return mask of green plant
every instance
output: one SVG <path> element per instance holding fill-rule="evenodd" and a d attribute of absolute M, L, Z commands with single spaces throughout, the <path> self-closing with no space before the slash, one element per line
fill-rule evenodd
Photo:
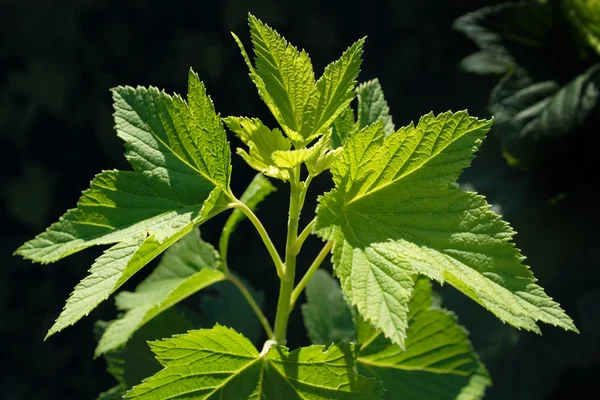
<path fill-rule="evenodd" d="M 435 304 L 429 279 L 451 284 L 498 317 L 516 327 L 538 332 L 537 320 L 576 332 L 573 322 L 540 287 L 510 240 L 514 233 L 478 194 L 461 191 L 454 182 L 470 162 L 493 121 L 470 117 L 465 111 L 422 116 L 418 124 L 395 129 L 379 83 L 374 79 L 355 88 L 364 40 L 357 41 L 315 81 L 310 58 L 252 15 L 249 20 L 255 55 L 254 66 L 235 35 L 258 92 L 282 128 L 269 129 L 257 118 L 227 117 L 223 121 L 249 148 L 237 152 L 258 174 L 239 199 L 230 190 L 231 156 L 223 125 L 197 74 L 190 70 L 187 101 L 152 88 L 119 87 L 113 90 L 116 127 L 134 171 L 106 171 L 96 176 L 77 204 L 45 232 L 20 247 L 16 253 L 37 262 L 49 263 L 94 245 L 112 245 L 93 265 L 88 276 L 78 284 L 50 332 L 49 336 L 80 320 L 160 253 L 167 250 L 156 269 L 131 292 L 121 292 L 115 300 L 123 315 L 113 322 L 98 324 L 98 355 L 104 354 L 119 384 L 99 398 L 163 399 L 168 398 L 301 398 L 324 399 L 423 398 L 480 399 L 490 382 L 487 373 L 453 314 Z M 255 226 L 272 259 L 281 284 L 273 329 L 248 285 L 228 269 L 227 250 L 231 234 L 245 217 Z M 191 310 L 177 310 L 172 307 L 202 289 L 227 281 L 235 285 L 256 315 L 269 338 L 260 352 L 250 340 L 232 328 L 217 324 L 211 329 L 189 330 L 206 324 Z M 285 254 L 282 258 L 253 209 L 275 189 L 264 175 L 289 183 L 290 197 Z M 285 347 L 289 316 L 305 287 L 308 301 L 302 310 L 313 345 L 290 351 Z M 333 177 L 334 189 L 319 197 L 315 218 L 300 230 L 299 219 L 311 180 L 328 169 Z M 224 227 L 218 251 L 200 238 L 197 226 L 226 210 L 233 210 Z M 312 233 L 324 240 L 323 248 L 297 284 L 295 263 L 305 241 Z M 139 353 L 148 332 L 159 337 L 188 332 L 149 344 L 163 370 Z M 318 268 L 330 253 L 341 285 Z M 357 117 L 349 104 L 358 97 Z M 141 377 L 157 373 L 140 383 Z"/>

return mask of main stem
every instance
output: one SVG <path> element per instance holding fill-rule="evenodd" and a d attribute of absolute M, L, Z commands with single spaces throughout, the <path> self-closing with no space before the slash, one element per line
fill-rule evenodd
<path fill-rule="evenodd" d="M 283 275 L 280 282 L 280 290 L 274 329 L 275 330 L 273 339 L 280 345 L 285 345 L 286 341 L 287 328 L 291 307 L 291 297 L 294 286 L 297 253 L 294 249 L 298 234 L 298 228 L 299 218 L 302 206 L 301 198 L 306 188 L 301 189 L 299 181 L 300 170 L 299 166 L 292 171 L 290 178 L 290 203 L 288 217 L 288 226 L 286 244 L 286 251 Z"/>

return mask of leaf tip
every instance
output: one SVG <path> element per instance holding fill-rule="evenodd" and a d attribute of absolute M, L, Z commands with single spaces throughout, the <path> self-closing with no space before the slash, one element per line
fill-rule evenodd
<path fill-rule="evenodd" d="M 190 66 L 188 73 L 188 80 L 189 80 L 193 79 L 198 81 L 201 82 L 199 78 L 198 72 L 197 74 L 193 69 L 194 68 Z"/>
<path fill-rule="evenodd" d="M 56 322 L 55 322 L 45 335 L 43 339 L 44 343 L 46 341 L 52 336 L 60 331 L 60 329 L 57 329 L 56 326 Z"/>

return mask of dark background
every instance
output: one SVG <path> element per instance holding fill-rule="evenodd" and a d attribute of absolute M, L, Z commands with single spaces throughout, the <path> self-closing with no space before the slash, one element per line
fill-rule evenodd
<path fill-rule="evenodd" d="M 121 144 L 112 128 L 110 88 L 119 85 L 149 85 L 184 94 L 189 66 L 199 73 L 222 116 L 233 115 L 256 116 L 273 127 L 273 120 L 248 77 L 246 67 L 229 32 L 234 31 L 249 46 L 246 18 L 249 11 L 282 33 L 290 41 L 310 53 L 317 74 L 358 38 L 368 35 L 360 81 L 379 77 L 397 126 L 402 126 L 428 112 L 467 109 L 472 115 L 487 116 L 486 102 L 495 80 L 470 75 L 458 70 L 459 60 L 476 50 L 472 43 L 451 28 L 454 18 L 495 1 L 473 0 L 452 1 L 424 0 L 350 3 L 307 0 L 281 4 L 274 0 L 205 2 L 173 0 L 167 2 L 92 0 L 0 0 L 0 147 L 2 200 L 0 291 L 0 397 L 4 399 L 92 399 L 115 382 L 105 371 L 104 359 L 92 360 L 95 343 L 92 332 L 94 320 L 115 318 L 112 301 L 105 302 L 92 315 L 43 343 L 42 339 L 77 282 L 82 279 L 101 249 L 91 249 L 48 266 L 34 265 L 10 254 L 73 206 L 94 175 L 104 169 L 128 169 Z M 445 289 L 449 309 L 454 306 L 461 319 L 473 332 L 473 340 L 494 373 L 496 398 L 561 398 L 576 387 L 584 391 L 598 375 L 597 326 L 592 323 L 591 350 L 572 350 L 573 334 L 563 334 L 544 328 L 544 333 L 559 338 L 544 347 L 539 336 L 519 335 L 490 319 L 486 319 Z M 598 265 L 598 251 L 591 237 L 581 234 L 573 222 L 590 218 L 582 209 L 564 205 L 569 212 L 560 216 L 560 224 L 549 223 L 547 215 L 535 213 L 537 202 L 504 216 L 522 233 L 515 238 L 537 275 L 544 276 L 547 256 L 556 270 L 574 272 L 582 262 L 588 269 Z M 249 224 L 241 226 L 230 247 L 230 265 L 266 294 L 267 315 L 273 318 L 278 286 L 261 242 Z M 512 172 L 485 185 L 490 170 L 506 167 L 492 138 L 468 176 L 473 182 L 484 181 L 480 188 L 492 201 L 513 203 L 530 196 L 535 184 L 525 172 Z M 279 191 L 263 204 L 257 212 L 280 247 L 284 241 L 287 189 L 276 182 Z M 541 282 L 551 296 L 562 303 L 581 329 L 580 306 L 567 292 L 555 288 L 575 279 L 552 269 Z M 239 195 L 255 173 L 234 156 L 233 191 Z M 557 352 L 554 342 L 573 358 L 548 373 L 544 357 Z M 308 343 L 297 311 L 290 325 L 290 346 Z M 215 243 L 224 218 L 218 218 L 202 227 L 203 237 Z M 594 277 L 579 288 L 592 292 L 591 309 L 596 313 L 598 279 Z M 502 349 L 509 346 L 511 356 L 497 363 L 497 353 L 489 353 L 489 346 Z M 326 190 L 330 184 L 328 175 L 316 181 L 313 194 Z M 318 251 L 319 241 L 313 240 L 306 245 L 307 260 Z M 585 246 L 564 246 L 557 255 L 553 244 L 585 241 Z M 316 203 L 307 203 L 305 216 L 308 220 Z M 527 354 L 515 347 L 535 348 L 536 354 Z M 540 394 L 531 379 L 548 389 Z M 240 146 L 238 139 L 231 137 L 232 147 Z"/>

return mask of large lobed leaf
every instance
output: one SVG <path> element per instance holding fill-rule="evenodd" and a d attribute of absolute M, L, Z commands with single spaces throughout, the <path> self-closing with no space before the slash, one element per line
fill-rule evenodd
<path fill-rule="evenodd" d="M 523 258 L 510 240 L 515 233 L 499 216 L 492 212 L 483 197 L 456 189 L 453 185 L 463 169 L 470 164 L 474 153 L 492 122 L 471 117 L 465 112 L 448 112 L 436 116 L 429 114 L 421 118 L 417 126 L 409 125 L 386 137 L 381 121 L 349 136 L 340 157 L 331 166 L 336 189 L 319 198 L 315 230 L 323 239 L 334 241 L 334 268 L 346 294 L 362 315 L 396 344 L 404 347 L 408 322 L 408 301 L 413 289 L 413 275 L 422 274 L 441 283 L 448 282 L 505 321 L 517 327 L 539 332 L 536 321 L 541 321 L 576 331 L 570 317 L 537 286 L 530 270 L 522 264 Z"/>
<path fill-rule="evenodd" d="M 156 399 L 175 398 L 202 399 L 324 399 L 380 399 L 381 387 L 373 380 L 356 375 L 352 371 L 357 350 L 355 345 L 312 346 L 298 349 L 290 353 L 285 347 L 273 347 L 260 354 L 248 339 L 231 329 L 218 325 L 212 329 L 192 331 L 169 339 L 150 343 L 153 352 L 165 368 L 128 392 L 126 399 Z"/>
<path fill-rule="evenodd" d="M 93 245 L 114 244 L 93 265 L 88 276 L 76 286 L 63 311 L 47 335 L 58 332 L 86 315 L 146 264 L 209 217 L 224 209 L 223 197 L 229 185 L 230 166 L 230 151 L 223 127 L 203 84 L 194 72 L 190 70 L 187 102 L 177 95 L 171 96 L 152 87 L 144 88 L 119 87 L 113 90 L 116 128 L 127 149 L 126 156 L 135 171 L 107 171 L 100 174 L 92 181 L 91 188 L 84 192 L 75 209 L 70 210 L 46 231 L 19 248 L 16 253 L 36 262 L 50 263 Z"/>

